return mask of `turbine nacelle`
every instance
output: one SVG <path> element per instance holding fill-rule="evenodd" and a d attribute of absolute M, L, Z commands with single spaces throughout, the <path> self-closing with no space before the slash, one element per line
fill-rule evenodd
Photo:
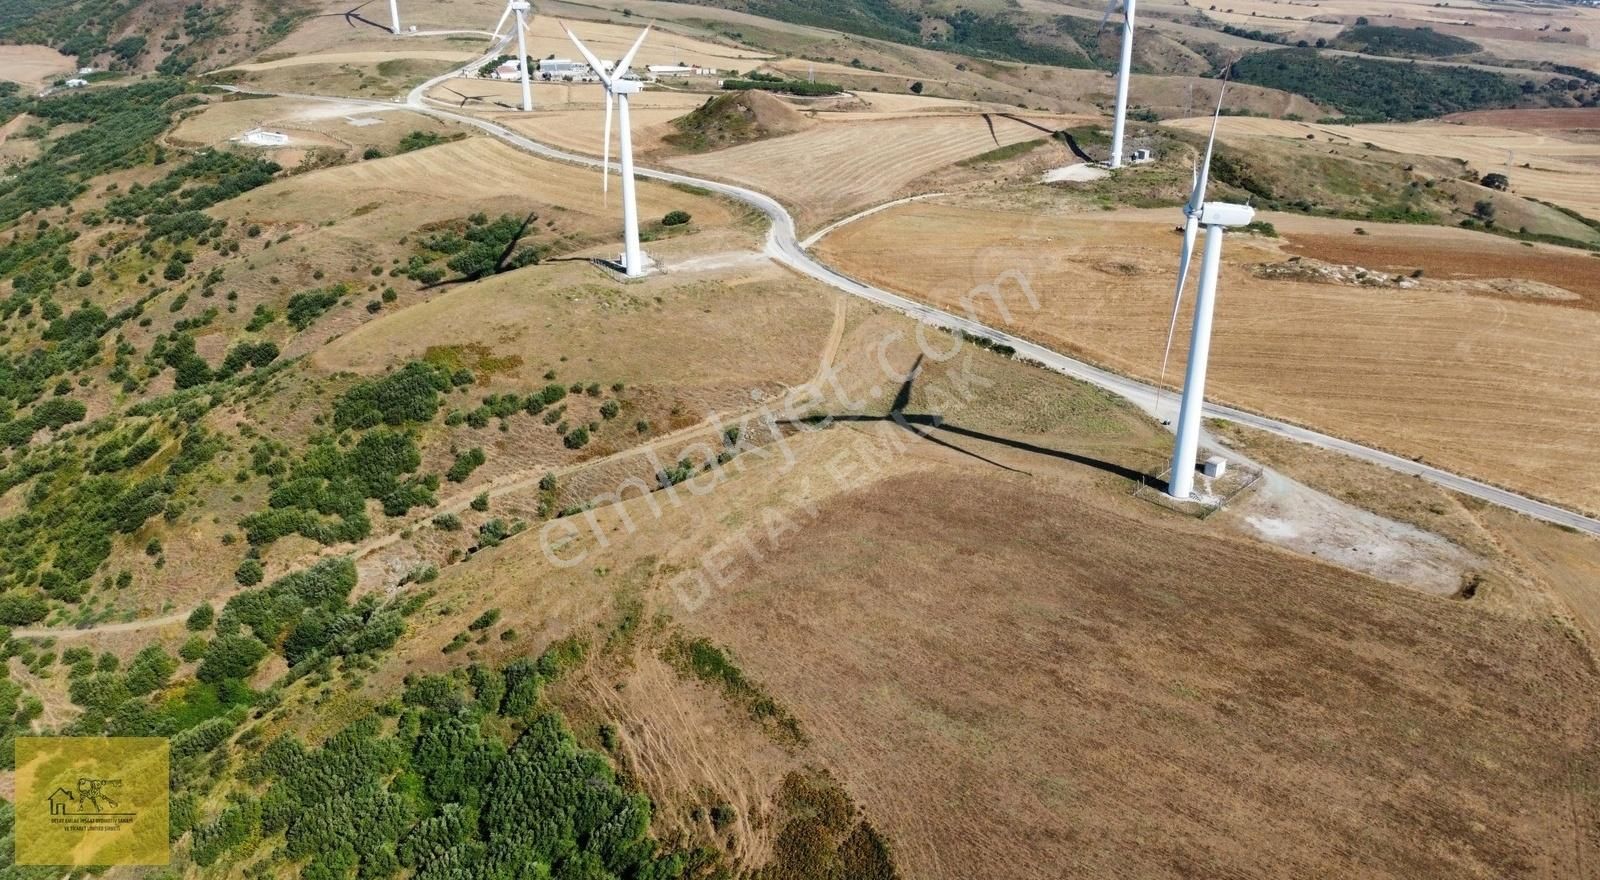
<path fill-rule="evenodd" d="M 622 79 L 624 80 L 613 80 L 607 89 L 614 95 L 629 95 L 641 93 L 645 90 L 644 83 L 636 80 Z"/>
<path fill-rule="evenodd" d="M 1247 226 L 1254 221 L 1255 210 L 1250 206 L 1219 202 L 1208 202 L 1202 206 L 1199 217 L 1199 224 L 1209 227 L 1240 227 Z"/>

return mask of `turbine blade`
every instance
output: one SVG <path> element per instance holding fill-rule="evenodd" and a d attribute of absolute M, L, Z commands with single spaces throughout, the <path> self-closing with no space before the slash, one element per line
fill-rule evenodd
<path fill-rule="evenodd" d="M 1159 396 L 1163 388 L 1179 313 L 1194 250 L 1198 235 L 1199 216 L 1197 212 L 1187 216 L 1183 234 L 1184 237 L 1173 304 L 1169 321 L 1169 327 L 1164 350 L 1157 387 L 1158 403 L 1159 409 Z"/>
<path fill-rule="evenodd" d="M 1227 83 L 1225 79 L 1219 92 L 1217 107 L 1214 116 L 1205 156 L 1196 191 L 1196 196 L 1191 205 L 1196 212 L 1204 202 L 1208 189 L 1210 172 L 1222 106 L 1226 91 Z"/>
<path fill-rule="evenodd" d="M 608 88 L 605 94 L 605 114 L 602 176 L 603 190 L 603 197 L 608 197 L 608 187 L 610 166 L 609 153 L 611 142 L 612 116 L 615 99 Z"/>
<path fill-rule="evenodd" d="M 500 18 L 495 27 L 493 34 L 494 38 L 500 37 L 501 30 L 512 11 L 510 2 L 508 2 Z"/>
<path fill-rule="evenodd" d="M 612 74 L 613 79 L 620 79 L 626 75 L 638 50 L 654 25 L 648 25 L 633 45 L 618 63 Z"/>
<path fill-rule="evenodd" d="M 1122 5 L 1122 0 L 1110 0 L 1105 13 L 1099 25 L 1099 31 L 1103 33 L 1108 23 L 1110 18 Z"/>
<path fill-rule="evenodd" d="M 605 72 L 601 64 L 594 54 L 588 49 L 570 29 L 568 29 L 563 22 L 561 26 L 585 60 L 609 92 L 613 81 Z"/>

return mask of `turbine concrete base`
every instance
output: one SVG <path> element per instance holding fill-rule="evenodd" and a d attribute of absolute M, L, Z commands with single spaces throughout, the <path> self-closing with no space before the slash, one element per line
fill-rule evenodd
<path fill-rule="evenodd" d="M 1210 480 L 1197 471 L 1195 481 L 1195 491 L 1189 500 L 1181 500 L 1171 497 L 1166 491 L 1170 475 L 1170 468 L 1153 477 L 1146 477 L 1133 491 L 1133 496 L 1167 509 L 1204 520 L 1238 499 L 1258 482 L 1262 475 L 1262 468 L 1252 463 L 1229 459 L 1225 475 Z"/>
<path fill-rule="evenodd" d="M 621 258 L 614 259 L 596 258 L 591 259 L 591 263 L 602 270 L 615 280 L 623 282 L 633 282 L 659 274 L 662 268 L 660 264 L 646 254 L 642 254 L 643 270 L 639 275 L 631 276 L 627 274 Z"/>

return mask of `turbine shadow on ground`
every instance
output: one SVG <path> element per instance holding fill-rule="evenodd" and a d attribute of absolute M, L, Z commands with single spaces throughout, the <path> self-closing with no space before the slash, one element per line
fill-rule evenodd
<path fill-rule="evenodd" d="M 809 418 L 780 424 L 813 426 L 820 422 L 862 423 L 891 422 L 927 441 L 1010 472 L 1033 475 L 1029 472 L 999 462 L 935 436 L 934 432 L 941 431 L 974 440 L 991 443 L 1024 452 L 1055 458 L 1110 473 L 1122 478 L 1165 490 L 1166 482 L 1138 470 L 1078 453 L 1055 449 L 950 424 L 939 414 L 909 414 L 904 411 L 910 404 L 915 382 L 921 368 L 923 357 L 919 356 L 898 391 L 886 415 L 849 414 Z"/>
<path fill-rule="evenodd" d="M 353 28 L 359 23 L 376 28 L 386 33 L 394 33 L 391 27 L 383 25 L 360 14 L 360 10 L 370 4 L 373 0 L 368 0 L 342 13 L 337 12 L 321 14 L 312 17 L 320 18 L 325 17 L 342 17 L 348 25 Z"/>
<path fill-rule="evenodd" d="M 1081 161 L 1093 164 L 1101 161 L 1093 158 L 1085 152 L 1071 133 L 1064 129 L 1053 129 L 1014 114 L 1001 112 L 992 114 L 987 112 L 982 114 L 991 135 L 999 146 L 993 119 L 994 115 L 1010 120 L 1047 134 L 1051 139 L 1062 142 Z"/>

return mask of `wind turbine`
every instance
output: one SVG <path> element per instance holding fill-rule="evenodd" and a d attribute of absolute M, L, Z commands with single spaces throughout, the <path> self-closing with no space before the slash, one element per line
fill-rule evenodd
<path fill-rule="evenodd" d="M 1110 165 L 1112 169 L 1120 168 L 1123 162 L 1125 125 L 1132 63 L 1136 0 L 1111 0 L 1100 25 L 1102 31 L 1110 18 L 1120 7 L 1123 12 L 1124 18 L 1113 130 L 1113 139 Z"/>
<path fill-rule="evenodd" d="M 391 21 L 392 23 L 391 32 L 396 35 L 401 34 L 401 29 L 400 18 L 398 8 L 398 0 L 389 0 L 389 4 L 391 12 Z"/>
<path fill-rule="evenodd" d="M 610 165 L 611 117 L 613 105 L 617 107 L 620 132 L 619 154 L 624 218 L 624 241 L 623 268 L 627 277 L 641 277 L 644 271 L 642 255 L 640 250 L 629 110 L 629 96 L 643 91 L 643 84 L 636 80 L 627 80 L 626 76 L 636 54 L 651 30 L 648 26 L 609 74 L 593 53 L 563 24 L 563 29 L 604 86 L 606 101 L 604 135 L 603 191 L 608 191 L 608 178 Z"/>
<path fill-rule="evenodd" d="M 1186 220 L 1173 313 L 1167 344 L 1169 354 L 1179 306 L 1188 275 L 1199 227 L 1205 227 L 1206 237 L 1185 379 L 1180 408 L 1167 494 L 1178 500 L 1189 500 L 1192 494 L 1202 417 L 1211 332 L 1222 249 L 1226 229 L 1247 226 L 1253 221 L 1255 210 L 1250 206 L 1205 201 L 1222 98 L 1219 94 L 1219 101 L 1203 165 L 1196 170 L 1191 197 L 1184 210 Z M 1167 359 L 1164 355 L 1162 371 L 1164 375 Z"/>
<path fill-rule="evenodd" d="M 518 64 L 520 71 L 522 99 L 522 110 L 530 113 L 533 109 L 528 58 L 525 39 L 527 26 L 526 17 L 531 9 L 530 3 L 525 0 L 510 0 L 507 6 L 506 13 L 514 14 L 518 48 Z M 497 24 L 496 35 L 500 29 Z M 503 13 L 502 24 L 505 17 Z"/>
<path fill-rule="evenodd" d="M 1226 79 L 1221 87 L 1203 162 L 1195 168 L 1190 198 L 1183 208 L 1185 219 L 1182 248 L 1173 305 L 1157 388 L 1156 406 L 1159 414 L 1161 398 L 1182 299 L 1191 265 L 1200 223 L 1200 216 L 1209 182 L 1209 174 L 1220 115 L 1226 91 Z"/>

